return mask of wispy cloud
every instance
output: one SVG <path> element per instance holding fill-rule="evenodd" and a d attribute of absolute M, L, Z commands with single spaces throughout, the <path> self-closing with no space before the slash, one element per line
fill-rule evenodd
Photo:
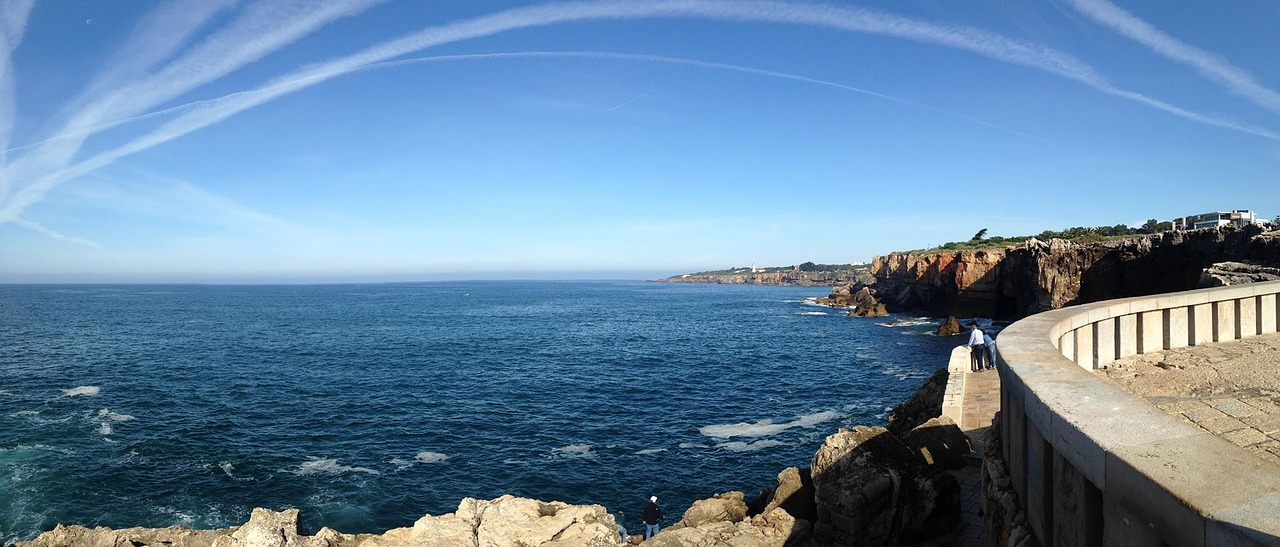
<path fill-rule="evenodd" d="M 86 246 L 101 251 L 105 250 L 103 246 L 96 242 L 86 239 L 66 235 L 46 227 L 37 223 L 20 218 L 16 218 L 11 220 L 17 225 L 48 236 L 58 240 Z"/>
<path fill-rule="evenodd" d="M 1187 44 L 1165 33 L 1149 23 L 1105 0 L 1066 0 L 1071 6 L 1096 22 L 1145 46 L 1157 54 L 1190 66 L 1206 78 L 1224 86 L 1230 91 L 1273 112 L 1280 113 L 1280 93 L 1261 84 L 1247 71 L 1232 64 L 1218 55 Z"/>
<path fill-rule="evenodd" d="M 47 192 L 49 181 L 65 182 L 67 174 L 83 175 L 85 166 L 98 165 L 110 154 L 68 167 L 88 136 L 94 135 L 93 128 L 104 126 L 111 120 L 131 117 L 222 77 L 302 38 L 335 20 L 356 14 L 387 0 L 343 0 L 318 3 L 307 0 L 267 0 L 252 4 L 230 23 L 161 68 L 102 95 L 95 101 L 79 109 L 57 133 L 58 137 L 48 140 L 13 164 L 0 167 L 11 180 L 33 181 L 14 194 L 0 213 L 0 223 L 12 218 L 21 210 Z M 124 48 L 131 51 L 145 52 L 147 44 L 175 49 L 194 28 L 202 24 L 200 16 L 184 19 L 187 29 L 166 34 L 144 30 L 135 34 Z M 105 68 L 106 80 L 158 63 L 171 53 L 147 52 L 140 57 L 116 57 L 115 63 Z M 153 20 L 168 21 L 178 16 L 164 12 L 151 16 Z M 139 151 L 127 145 L 122 150 Z"/>
<path fill-rule="evenodd" d="M 432 27 L 376 45 L 356 53 L 311 65 L 274 79 L 262 87 L 212 100 L 184 113 L 155 130 L 124 145 L 63 168 L 30 173 L 32 181 L 0 206 L 0 223 L 14 218 L 55 186 L 128 156 L 196 131 L 248 109 L 361 68 L 433 47 L 520 29 L 591 20 L 657 18 L 693 18 L 726 21 L 747 21 L 802 25 L 889 36 L 971 52 L 1003 62 L 1028 67 L 1084 84 L 1096 91 L 1142 104 L 1192 121 L 1280 140 L 1280 135 L 1271 131 L 1192 112 L 1111 84 L 1086 63 L 1068 54 L 972 27 L 945 26 L 857 8 L 772 1 L 694 0 L 656 0 L 648 2 L 603 2 L 550 4 L 509 10 L 449 24 Z M 85 113 L 69 131 L 100 125 L 105 120 L 140 114 L 144 109 L 216 78 L 304 35 L 332 18 L 355 12 L 375 1 L 328 3 L 324 9 L 306 13 L 296 2 L 275 1 L 256 8 L 257 16 L 218 34 L 149 80 L 157 89 L 129 88 L 113 95 L 106 104 Z M 263 15 L 270 6 L 272 16 L 296 16 L 285 25 Z M 140 100 L 125 91 L 136 91 L 146 100 Z M 230 35 L 247 41 L 234 43 Z M 203 59 L 208 66 L 192 60 Z"/>
<path fill-rule="evenodd" d="M 16 85 L 13 67 L 12 53 L 18 47 L 22 40 L 30 12 L 34 4 L 34 0 L 9 0 L 0 4 L 0 201 L 8 194 L 9 182 L 2 168 L 7 161 L 6 151 L 13 130 L 16 111 Z"/>

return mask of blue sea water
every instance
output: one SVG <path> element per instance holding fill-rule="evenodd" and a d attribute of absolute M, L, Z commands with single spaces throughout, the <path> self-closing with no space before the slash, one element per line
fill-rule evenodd
<path fill-rule="evenodd" d="M 639 509 L 655 494 L 669 515 L 678 516 L 693 501 L 726 490 L 759 491 L 785 466 L 807 466 L 824 437 L 842 426 L 879 423 L 944 361 L 955 342 L 929 335 L 938 323 L 901 316 L 857 318 L 803 301 L 829 292 L 823 288 L 661 284 L 621 282 L 456 282 L 313 286 L 0 285 L 0 543 L 30 538 L 60 522 L 81 525 L 220 528 L 245 522 L 252 507 L 299 508 L 309 531 L 329 526 L 345 532 L 374 532 L 410 525 L 422 515 L 452 512 L 462 497 L 489 499 L 506 493 L 626 511 L 629 526 L 639 530 Z"/>

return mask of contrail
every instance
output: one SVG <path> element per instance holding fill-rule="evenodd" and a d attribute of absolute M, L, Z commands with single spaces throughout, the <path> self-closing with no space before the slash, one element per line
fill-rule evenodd
<path fill-rule="evenodd" d="M 8 148 L 9 138 L 13 130 L 16 111 L 16 84 L 12 61 L 12 53 L 22 41 L 30 11 L 34 4 L 34 0 L 10 0 L 0 6 L 0 203 L 5 199 L 9 191 L 9 181 L 2 168 L 7 162 L 7 154 L 4 150 Z"/>
<path fill-rule="evenodd" d="M 60 240 L 87 246 L 103 252 L 105 248 L 99 243 L 86 239 L 66 235 L 36 223 L 20 218 L 11 219 L 15 224 L 51 237 Z"/>
<path fill-rule="evenodd" d="M 1066 0 L 1072 7 L 1095 21 L 1167 58 L 1190 66 L 1206 78 L 1224 86 L 1230 91 L 1266 109 L 1280 113 L 1280 93 L 1261 84 L 1247 71 L 1231 64 L 1217 55 L 1189 45 L 1163 32 L 1154 26 L 1105 0 Z"/>
<path fill-rule="evenodd" d="M 530 51 L 526 52 L 466 54 L 423 57 L 376 63 L 361 67 L 358 71 L 387 68 L 417 63 L 482 59 L 560 57 L 653 62 L 731 71 L 824 86 L 878 98 L 959 118 L 991 128 L 1057 146 L 1057 144 L 1046 139 L 961 114 L 898 97 L 826 80 L 817 79 L 795 74 L 717 62 L 644 54 L 583 51 Z M 652 92 L 647 93 L 600 113 L 606 113 L 631 103 Z"/>
<path fill-rule="evenodd" d="M 1083 84 L 1102 93 L 1130 100 L 1197 122 L 1280 140 L 1280 136 L 1268 130 L 1237 124 L 1180 109 L 1138 93 L 1114 87 L 1083 62 L 1067 54 L 971 27 L 934 25 L 897 16 L 853 8 L 785 2 L 712 0 L 656 0 L 642 3 L 626 2 L 575 3 L 553 4 L 514 9 L 449 24 L 430 27 L 347 56 L 304 67 L 256 89 L 231 95 L 182 115 L 154 131 L 124 145 L 39 178 L 19 192 L 0 209 L 0 223 L 13 218 L 56 185 L 99 168 L 118 159 L 193 132 L 245 110 L 371 64 L 384 61 L 440 45 L 492 35 L 511 30 L 593 20 L 617 20 L 664 17 L 784 23 L 890 36 L 968 51 L 1008 63 L 1030 67 Z"/>
<path fill-rule="evenodd" d="M 52 139 L 7 168 L 9 177 L 26 179 L 66 167 L 92 133 L 86 129 L 100 125 L 103 120 L 132 116 L 226 75 L 296 41 L 335 20 L 357 14 L 386 0 L 346 0 L 317 3 L 310 0 L 267 0 L 251 4 L 246 12 L 183 55 L 149 76 L 131 82 L 78 111 L 57 133 L 66 137 Z M 148 34 L 144 32 L 138 40 L 148 41 Z M 115 72 L 117 67 L 107 67 L 106 72 Z M 133 50 L 143 47 L 129 45 Z"/>
<path fill-rule="evenodd" d="M 653 90 L 649 90 L 633 98 L 616 105 L 598 113 L 597 116 L 601 116 L 617 110 L 635 102 L 653 93 Z"/>

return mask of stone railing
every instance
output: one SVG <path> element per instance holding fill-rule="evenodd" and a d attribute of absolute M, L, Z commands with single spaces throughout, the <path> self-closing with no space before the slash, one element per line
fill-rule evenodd
<path fill-rule="evenodd" d="M 1025 506 L 1028 524 L 1042 544 L 1051 547 L 1099 545 L 1205 546 L 1234 545 L 1280 545 L 1280 466 L 1264 461 L 1218 437 L 1174 417 L 1094 375 L 1092 371 L 1120 358 L 1147 352 L 1233 340 L 1278 332 L 1280 281 L 1107 301 L 1051 311 L 1022 319 L 999 334 L 1003 452 L 1016 491 Z"/>

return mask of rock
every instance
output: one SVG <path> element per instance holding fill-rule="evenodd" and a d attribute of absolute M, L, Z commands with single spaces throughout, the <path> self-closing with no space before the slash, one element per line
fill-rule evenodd
<path fill-rule="evenodd" d="M 812 522 L 816 519 L 816 504 L 814 500 L 814 491 L 811 473 L 809 469 L 799 469 L 795 467 L 789 467 L 779 473 L 772 498 L 761 513 L 766 514 L 776 508 L 782 508 L 790 515 L 797 519 Z"/>
<path fill-rule="evenodd" d="M 262 508 L 253 508 L 249 522 L 230 534 L 217 538 L 211 546 L 216 547 L 287 547 L 299 546 L 304 544 L 299 538 L 298 509 L 290 509 L 278 512 Z"/>
<path fill-rule="evenodd" d="M 890 411 L 887 427 L 894 435 L 900 438 L 908 432 L 931 419 L 941 416 L 943 399 L 949 377 L 949 373 L 945 367 L 938 370 L 917 389 L 910 398 Z"/>
<path fill-rule="evenodd" d="M 901 437 L 903 444 L 920 454 L 926 463 L 948 469 L 959 469 L 966 465 L 965 458 L 972 450 L 969 440 L 954 421 L 944 415 L 931 419 L 916 427 Z"/>
<path fill-rule="evenodd" d="M 1243 261 L 1241 262 L 1222 262 L 1214 264 L 1204 270 L 1201 276 L 1199 286 L 1205 288 L 1210 287 L 1229 286 L 1260 282 L 1280 280 L 1280 267 L 1254 261 Z"/>
<path fill-rule="evenodd" d="M 870 288 L 864 287 L 851 297 L 851 300 L 856 309 L 849 311 L 849 316 L 868 317 L 877 317 L 884 316 L 888 314 L 886 307 L 876 299 Z"/>
<path fill-rule="evenodd" d="M 940 325 L 936 335 L 940 336 L 952 336 L 961 333 L 963 330 L 955 316 L 948 316 L 946 320 Z"/>
<path fill-rule="evenodd" d="M 814 458 L 812 470 L 817 506 L 817 519 L 813 526 L 813 538 L 818 544 L 852 546 L 908 543 L 929 538 L 950 530 L 959 523 L 960 488 L 955 478 L 924 464 L 918 455 L 905 446 L 885 428 L 858 426 L 851 430 L 843 429 L 828 437 Z"/>
<path fill-rule="evenodd" d="M 710 521 L 694 527 L 673 527 L 662 529 L 659 534 L 641 544 L 646 547 L 809 547 L 810 527 L 803 521 L 798 521 L 781 508 L 776 508 L 767 513 L 733 523 L 726 521 Z"/>
<path fill-rule="evenodd" d="M 747 514 L 747 506 L 744 500 L 744 494 L 739 491 L 730 491 L 711 498 L 695 501 L 685 513 L 680 521 L 671 527 L 696 527 L 707 523 L 722 522 L 734 523 L 744 520 Z"/>
<path fill-rule="evenodd" d="M 63 547 L 67 546 L 100 547 L 109 547 L 143 545 L 164 545 L 168 547 L 206 547 L 212 544 L 217 537 L 228 534 L 235 529 L 213 530 L 194 530 L 179 526 L 155 529 L 138 527 L 115 530 L 103 527 L 98 527 L 91 529 L 77 525 L 65 525 L 59 524 L 52 530 L 45 532 L 32 541 L 18 544 L 24 547 Z"/>

